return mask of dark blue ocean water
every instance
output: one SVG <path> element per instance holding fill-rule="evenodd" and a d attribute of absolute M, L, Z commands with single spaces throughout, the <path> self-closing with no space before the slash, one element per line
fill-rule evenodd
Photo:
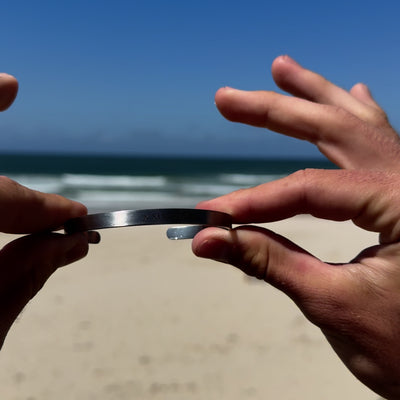
<path fill-rule="evenodd" d="M 0 174 L 6 175 L 31 188 L 45 192 L 56 193 L 82 202 L 88 206 L 91 212 L 149 207 L 193 207 L 198 201 L 222 195 L 238 189 L 253 186 L 282 177 L 303 168 L 333 168 L 332 164 L 324 160 L 292 159 L 288 160 L 276 159 L 193 158 L 177 157 L 100 156 L 81 155 L 0 154 Z"/>

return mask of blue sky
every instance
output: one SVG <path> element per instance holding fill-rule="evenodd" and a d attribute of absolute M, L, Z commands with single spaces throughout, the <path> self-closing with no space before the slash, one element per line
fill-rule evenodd
<path fill-rule="evenodd" d="M 288 54 L 347 89 L 359 81 L 367 83 L 378 101 L 383 105 L 395 127 L 400 127 L 400 62 L 400 2 L 344 1 L 327 2 L 315 1 L 172 1 L 151 0 L 135 1 L 14 1 L 2 4 L 0 31 L 2 36 L 1 45 L 0 70 L 16 75 L 20 83 L 20 92 L 13 107 L 0 115 L 1 151 L 38 151 L 149 154 L 189 154 L 259 156 L 271 157 L 312 156 L 319 154 L 310 145 L 263 130 L 230 123 L 220 116 L 214 105 L 214 93 L 219 87 L 227 85 L 244 89 L 276 89 L 270 75 L 270 64 L 279 54 Z"/>

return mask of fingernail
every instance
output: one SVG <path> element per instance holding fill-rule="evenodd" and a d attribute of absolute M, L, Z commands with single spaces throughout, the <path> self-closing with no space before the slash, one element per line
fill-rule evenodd
<path fill-rule="evenodd" d="M 237 91 L 239 90 L 230 86 L 225 86 L 218 89 L 217 93 L 218 92 L 230 92 Z"/>
<path fill-rule="evenodd" d="M 285 55 L 281 56 L 282 61 L 283 61 L 290 64 L 299 66 L 300 64 L 298 63 L 292 58 L 288 55 Z"/>

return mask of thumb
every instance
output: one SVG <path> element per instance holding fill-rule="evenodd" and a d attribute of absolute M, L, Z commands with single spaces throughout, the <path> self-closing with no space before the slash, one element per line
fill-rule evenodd
<path fill-rule="evenodd" d="M 18 89 L 18 83 L 16 79 L 12 76 L 4 73 L 0 73 L 0 111 L 3 111 L 10 107 L 17 95 Z"/>
<path fill-rule="evenodd" d="M 229 231 L 216 228 L 207 228 L 198 233 L 192 243 L 192 248 L 195 255 L 230 264 L 237 267 L 247 274 L 266 281 L 284 292 L 296 302 L 302 303 L 306 296 L 310 297 L 310 293 L 317 295 L 316 291 L 324 290 L 333 278 L 333 272 L 329 265 L 322 262 L 304 250 L 285 238 L 266 229 L 254 226 L 241 226 Z"/>

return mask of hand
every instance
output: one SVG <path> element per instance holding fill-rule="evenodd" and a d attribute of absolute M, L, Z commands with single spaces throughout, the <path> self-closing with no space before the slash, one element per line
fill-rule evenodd
<path fill-rule="evenodd" d="M 3 344 L 9 330 L 15 320 L 26 305 L 37 293 L 43 286 L 46 281 L 58 268 L 74 262 L 84 257 L 88 250 L 88 238 L 87 234 L 66 235 L 53 233 L 43 233 L 25 236 L 13 241 L 0 250 L 0 349 Z"/>
<path fill-rule="evenodd" d="M 351 170 L 310 170 L 300 171 L 280 180 L 230 194 L 198 205 L 199 208 L 219 210 L 230 213 L 238 224 L 260 223 L 280 220 L 299 214 L 307 213 L 319 218 L 334 220 L 352 220 L 358 227 L 380 233 L 380 245 L 366 249 L 348 264 L 336 265 L 324 263 L 286 239 L 266 229 L 254 226 L 241 226 L 230 231 L 214 228 L 203 229 L 193 240 L 193 250 L 196 255 L 231 264 L 275 286 L 292 298 L 310 321 L 320 327 L 335 351 L 355 376 L 380 395 L 395 399 L 400 397 L 400 368 L 398 364 L 400 349 L 398 338 L 400 331 L 400 205 L 399 144 L 398 136 L 388 123 L 386 116 L 372 98 L 366 86 L 358 84 L 348 93 L 310 71 L 305 70 L 285 56 L 274 61 L 272 71 L 277 84 L 297 97 L 290 97 L 270 92 L 244 92 L 225 88 L 216 93 L 217 108 L 229 119 L 267 128 L 315 143 L 324 154 L 338 165 Z"/>
<path fill-rule="evenodd" d="M 0 250 L 0 349 L 10 327 L 20 312 L 28 302 L 40 289 L 48 278 L 57 268 L 73 262 L 87 255 L 89 241 L 99 241 L 98 237 L 92 237 L 94 234 L 85 234 L 65 235 L 53 233 L 44 233 L 60 228 L 67 219 L 84 215 L 88 212 L 85 206 L 57 195 L 46 194 L 31 190 L 5 177 L 0 177 L 0 232 L 9 233 L 35 233 L 13 241 Z M 0 111 L 4 110 L 10 106 L 17 94 L 18 85 L 16 79 L 6 74 L 0 74 Z"/>
<path fill-rule="evenodd" d="M 363 84 L 357 84 L 348 92 L 334 85 L 319 75 L 303 68 L 287 56 L 277 57 L 272 66 L 272 74 L 278 86 L 297 97 L 264 91 L 247 92 L 224 87 L 218 91 L 215 98 L 217 107 L 224 116 L 231 121 L 244 123 L 259 127 L 264 127 L 277 132 L 314 143 L 325 156 L 342 168 L 362 168 L 386 170 L 400 170 L 400 139 L 389 123 L 386 114 L 373 99 L 367 87 Z"/>

